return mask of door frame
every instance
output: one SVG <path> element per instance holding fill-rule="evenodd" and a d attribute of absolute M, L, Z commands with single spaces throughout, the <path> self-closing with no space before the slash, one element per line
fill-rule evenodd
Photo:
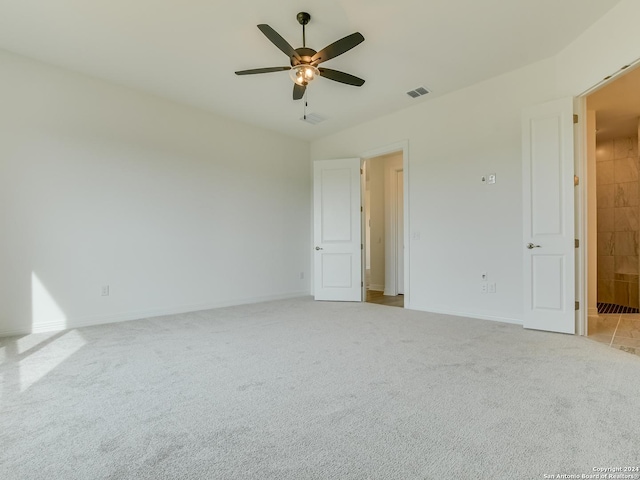
<path fill-rule="evenodd" d="M 410 280 L 409 261 L 410 257 L 409 224 L 409 163 L 409 139 L 388 144 L 372 149 L 363 152 L 358 155 L 363 161 L 373 158 L 397 152 L 402 152 L 403 164 L 403 186 L 404 188 L 403 196 L 404 242 L 404 303 L 404 308 L 410 308 Z M 363 259 L 362 263 L 363 267 L 362 278 L 365 279 L 365 253 L 363 249 Z M 364 215 L 362 215 L 362 231 L 363 239 L 365 234 Z M 366 301 L 366 288 L 363 281 L 363 301 Z M 364 205 L 364 189 L 361 189 L 362 201 L 362 205 Z"/>
<path fill-rule="evenodd" d="M 578 183 L 575 187 L 575 213 L 576 237 L 579 242 L 579 247 L 576 252 L 575 265 L 576 291 L 576 301 L 579 302 L 579 307 L 576 311 L 576 335 L 587 336 L 588 310 L 588 253 L 590 246 L 588 231 L 588 222 L 587 199 L 588 190 L 587 185 L 594 180 L 588 177 L 587 161 L 586 100 L 587 93 L 584 93 L 574 99 L 574 112 L 578 117 L 578 122 L 574 129 L 574 138 L 575 162 L 574 169 L 575 175 L 578 179 Z"/>
<path fill-rule="evenodd" d="M 636 67 L 640 68 L 640 58 L 619 70 L 575 97 L 574 104 L 574 113 L 578 115 L 579 120 L 574 131 L 575 167 L 575 174 L 579 179 L 575 199 L 576 238 L 579 239 L 580 245 L 576 253 L 575 273 L 576 277 L 576 301 L 580 302 L 580 307 L 576 312 L 576 335 L 588 336 L 588 303 L 589 249 L 594 247 L 590 246 L 588 231 L 588 197 L 589 191 L 587 187 L 591 182 L 595 182 L 595 178 L 590 179 L 588 173 L 587 142 L 587 97 L 608 84 L 613 82 Z"/>

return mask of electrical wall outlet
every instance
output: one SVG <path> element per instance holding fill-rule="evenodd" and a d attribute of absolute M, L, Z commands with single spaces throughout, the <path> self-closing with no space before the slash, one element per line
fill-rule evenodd
<path fill-rule="evenodd" d="M 101 288 L 101 296 L 109 296 L 110 292 L 110 289 L 109 285 L 103 285 Z"/>
<path fill-rule="evenodd" d="M 304 272 L 300 272 L 299 277 L 300 280 L 304 280 Z"/>
<path fill-rule="evenodd" d="M 491 293 L 496 293 L 496 283 L 494 282 L 488 284 L 488 292 Z"/>
<path fill-rule="evenodd" d="M 488 291 L 488 283 L 486 282 L 482 282 L 481 285 L 480 289 L 481 293 L 487 293 Z"/>

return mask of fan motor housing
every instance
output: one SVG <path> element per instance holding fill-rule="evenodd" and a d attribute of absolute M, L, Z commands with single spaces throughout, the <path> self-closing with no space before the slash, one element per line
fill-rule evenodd
<path fill-rule="evenodd" d="M 291 65 L 294 66 L 302 64 L 310 64 L 312 57 L 317 53 L 314 49 L 303 47 L 301 47 L 294 50 L 298 53 L 300 57 L 300 61 L 294 57 L 291 58 Z"/>

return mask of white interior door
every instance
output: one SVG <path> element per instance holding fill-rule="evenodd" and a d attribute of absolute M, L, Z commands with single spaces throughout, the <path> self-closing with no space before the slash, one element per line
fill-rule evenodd
<path fill-rule="evenodd" d="M 361 187 L 361 161 L 358 157 L 350 159 L 314 161 L 314 295 L 316 300 L 349 301 L 362 301 Z"/>
<path fill-rule="evenodd" d="M 527 109 L 523 114 L 523 211 L 524 291 L 525 295 L 524 314 L 524 328 L 535 329 L 575 334 L 574 181 L 573 131 L 573 99 L 566 98 Z"/>

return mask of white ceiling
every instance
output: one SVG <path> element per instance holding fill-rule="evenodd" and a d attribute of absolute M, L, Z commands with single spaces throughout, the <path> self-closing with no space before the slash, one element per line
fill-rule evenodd
<path fill-rule="evenodd" d="M 620 0 L 339 0 L 309 1 L 217 0 L 0 0 L 0 48 L 146 91 L 304 139 L 312 139 L 418 103 L 556 54 Z M 361 89 L 319 78 L 308 89 L 309 111 L 328 118 L 316 127 L 300 121 L 304 105 L 291 99 L 293 83 L 285 72 L 239 77 L 233 71 L 251 68 L 287 65 L 289 60 L 256 27 L 260 22 L 269 24 L 295 47 L 302 45 L 301 28 L 295 19 L 298 11 L 308 11 L 312 17 L 307 29 L 307 46 L 317 50 L 357 30 L 365 36 L 365 42 L 340 57 L 327 61 L 323 66 L 351 73 L 367 80 Z M 404 92 L 424 85 L 434 93 L 413 101 Z"/>

